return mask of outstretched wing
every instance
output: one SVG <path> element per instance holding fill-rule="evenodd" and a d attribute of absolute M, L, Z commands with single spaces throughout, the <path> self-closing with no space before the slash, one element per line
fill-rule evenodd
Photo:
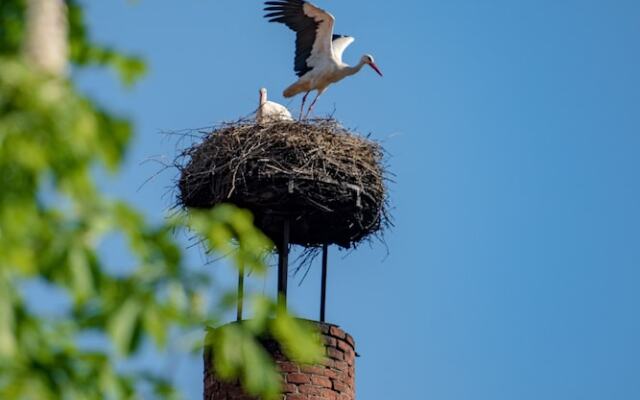
<path fill-rule="evenodd" d="M 342 35 L 333 35 L 332 43 L 334 56 L 337 61 L 342 62 L 343 54 L 347 47 L 352 44 L 356 39 L 353 37 Z"/>
<path fill-rule="evenodd" d="M 334 56 L 332 43 L 333 29 L 335 19 L 332 15 L 308 2 L 300 0 L 265 1 L 265 11 L 270 12 L 264 16 L 271 22 L 283 23 L 296 33 L 296 51 L 294 67 L 296 73 L 300 77 Z"/>

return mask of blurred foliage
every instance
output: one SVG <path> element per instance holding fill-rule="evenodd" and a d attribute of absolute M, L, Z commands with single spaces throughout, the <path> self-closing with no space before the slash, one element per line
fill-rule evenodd
<path fill-rule="evenodd" d="M 219 376 L 230 379 L 239 378 L 248 393 L 255 395 L 261 395 L 267 398 L 278 398 L 280 391 L 279 373 L 271 368 L 264 368 L 270 361 L 270 356 L 256 339 L 261 336 L 276 339 L 286 354 L 302 363 L 311 364 L 319 362 L 322 348 L 318 348 L 321 338 L 310 323 L 294 319 L 281 307 L 263 297 L 256 297 L 253 302 L 256 312 L 254 318 L 241 324 L 233 324 L 210 330 L 204 342 L 213 349 L 214 363 Z M 271 319 L 272 314 L 277 317 Z M 263 334 L 269 332 L 268 336 Z"/>
<path fill-rule="evenodd" d="M 140 354 L 143 343 L 153 343 L 161 352 L 178 333 L 203 328 L 207 321 L 216 321 L 233 303 L 233 294 L 217 293 L 221 305 L 213 311 L 204 298 L 211 285 L 206 276 L 187 266 L 181 248 L 174 237 L 176 230 L 188 229 L 202 236 L 208 249 L 218 254 L 231 254 L 235 267 L 245 266 L 257 274 L 265 274 L 264 255 L 273 245 L 254 227 L 251 214 L 227 205 L 210 211 L 176 215 L 162 224 L 151 224 L 140 211 L 123 201 L 107 197 L 97 186 L 94 176 L 98 168 L 116 172 L 124 159 L 133 131 L 129 122 L 104 109 L 78 91 L 70 81 L 46 76 L 24 64 L 19 54 L 24 26 L 24 0 L 1 0 L 0 5 L 0 361 L 0 399 L 142 399 L 141 387 L 152 391 L 152 398 L 179 398 L 170 378 L 144 368 L 122 367 L 126 361 Z M 319 359 L 322 347 L 312 330 L 276 306 L 273 300 L 255 295 L 251 297 L 252 321 L 219 329 L 220 334 L 206 339 L 218 352 L 216 367 L 225 378 L 240 378 L 249 392 L 268 399 L 277 397 L 281 384 L 273 363 L 256 339 L 266 333 L 278 338 L 289 356 L 308 363 Z M 90 41 L 79 2 L 69 1 L 71 57 L 76 67 L 99 64 L 117 71 L 123 83 L 132 84 L 146 69 L 139 58 L 126 56 Z M 62 293 L 69 302 L 52 316 L 34 311 L 24 284 L 35 281 Z M 114 274 L 99 250 L 106 239 L 115 235 L 125 239 L 131 254 L 131 268 L 127 274 Z M 85 335 L 99 336 L 106 344 L 92 347 L 80 345 Z"/>

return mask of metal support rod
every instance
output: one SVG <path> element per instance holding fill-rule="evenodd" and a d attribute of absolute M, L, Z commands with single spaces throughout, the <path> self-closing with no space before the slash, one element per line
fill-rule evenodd
<path fill-rule="evenodd" d="M 243 316 L 243 311 L 244 289 L 244 277 L 245 273 L 244 269 L 244 262 L 239 269 L 238 283 L 237 308 L 237 321 L 241 321 Z"/>
<path fill-rule="evenodd" d="M 289 242 L 290 240 L 290 222 L 288 218 L 285 218 L 283 226 L 283 235 L 282 242 L 279 247 L 278 283 L 278 298 L 279 304 L 285 307 L 287 304 L 286 299 L 287 295 L 288 267 Z"/>
<path fill-rule="evenodd" d="M 328 245 L 324 243 L 322 250 L 322 268 L 321 289 L 321 293 L 320 316 L 320 321 L 325 323 L 326 299 L 327 276 L 328 258 Z"/>

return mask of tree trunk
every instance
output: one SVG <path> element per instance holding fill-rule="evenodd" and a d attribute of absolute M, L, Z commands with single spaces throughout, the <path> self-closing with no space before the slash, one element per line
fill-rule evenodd
<path fill-rule="evenodd" d="M 67 8 L 64 0 L 27 0 L 27 25 L 24 49 L 26 59 L 32 66 L 50 74 L 61 77 L 66 75 L 68 59 L 68 31 Z"/>

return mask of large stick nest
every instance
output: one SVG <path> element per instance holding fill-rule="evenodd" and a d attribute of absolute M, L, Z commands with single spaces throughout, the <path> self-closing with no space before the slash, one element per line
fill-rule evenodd
<path fill-rule="evenodd" d="M 311 247 L 326 244 L 334 244 L 348 248 L 377 233 L 387 224 L 385 178 L 383 163 L 383 150 L 379 144 L 350 132 L 330 118 L 304 122 L 280 122 L 261 125 L 246 121 L 225 124 L 206 135 L 202 142 L 184 151 L 178 159 L 181 176 L 179 182 L 179 204 L 189 208 L 211 208 L 220 203 L 231 203 L 253 212 L 257 226 L 277 243 L 282 239 L 284 220 L 290 220 L 290 243 Z"/>

